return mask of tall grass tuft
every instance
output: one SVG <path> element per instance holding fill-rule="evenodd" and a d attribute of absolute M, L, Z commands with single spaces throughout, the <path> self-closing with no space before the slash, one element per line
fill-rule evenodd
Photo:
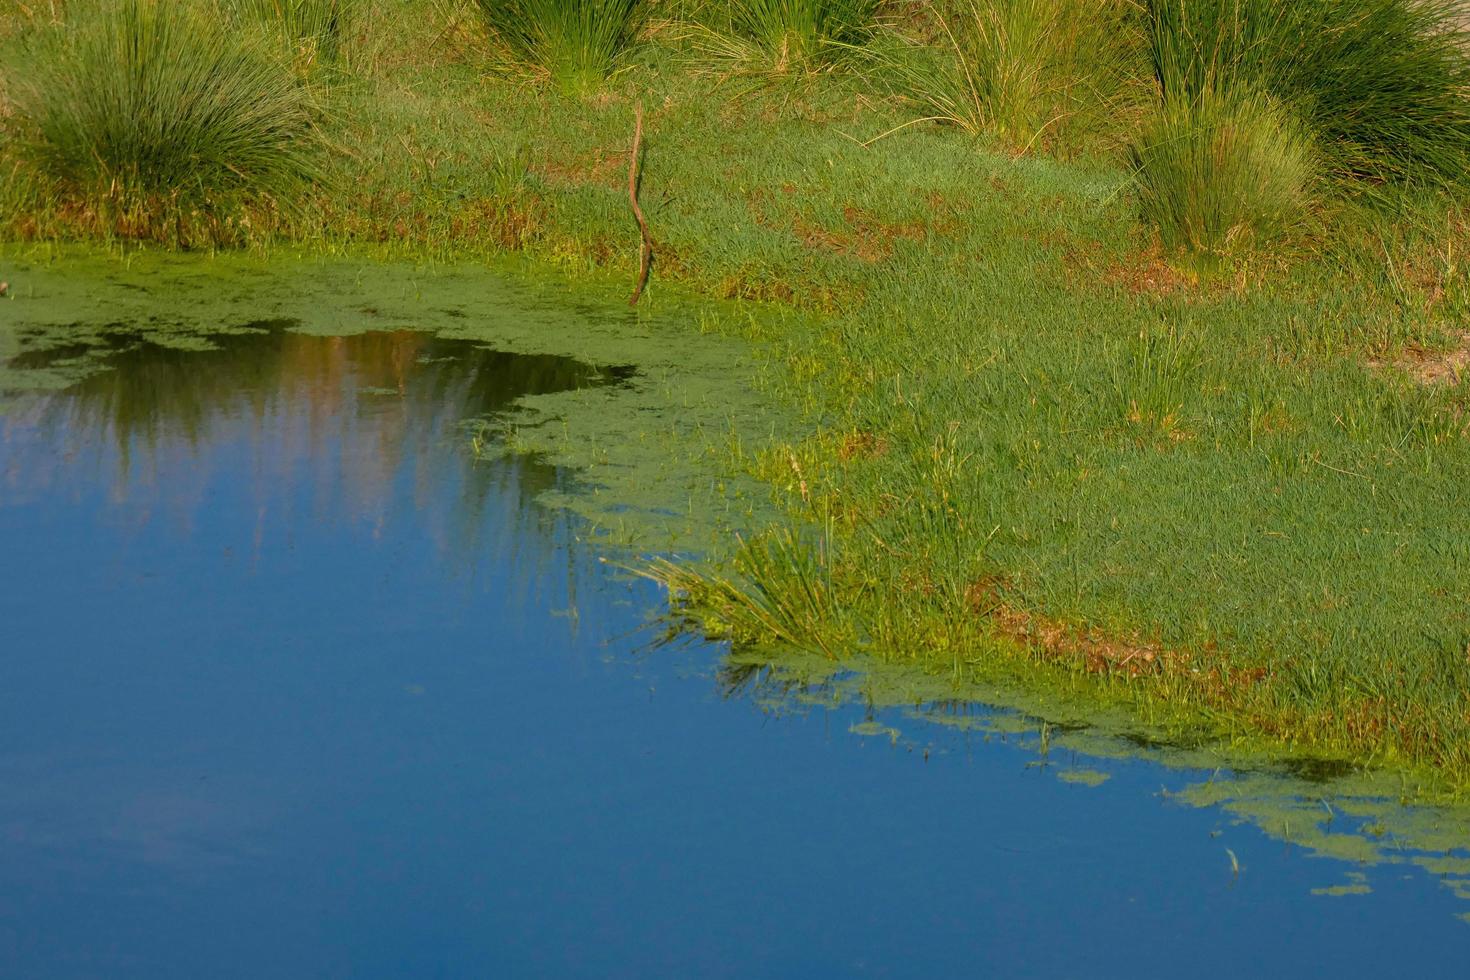
<path fill-rule="evenodd" d="M 187 243 L 202 239 L 221 241 L 241 237 L 252 222 L 278 212 L 311 177 L 311 107 L 305 91 L 253 35 L 228 29 L 211 11 L 182 0 L 75 0 L 61 22 L 30 36 L 7 81 L 22 155 L 35 176 L 49 184 L 54 199 L 98 232 Z"/>
<path fill-rule="evenodd" d="M 818 651 L 830 659 L 840 659 L 856 651 L 861 641 L 860 631 L 834 584 L 830 526 L 818 541 L 805 540 L 788 529 L 773 530 L 739 543 L 732 575 L 654 558 L 631 570 L 668 588 L 678 610 L 708 635 L 729 638 L 737 644 L 783 644 L 800 649 Z"/>
<path fill-rule="evenodd" d="M 511 57 L 521 65 L 546 74 L 564 91 L 570 93 L 592 89 L 612 72 L 622 54 L 631 46 L 648 15 L 649 0 L 475 0 L 486 25 L 503 44 Z"/>
<path fill-rule="evenodd" d="M 1331 189 L 1374 200 L 1393 198 L 1392 188 L 1463 183 L 1470 174 L 1470 53 L 1461 4 L 1450 0 L 1146 0 L 1147 49 L 1159 96 L 1154 118 L 1145 125 L 1133 150 L 1144 211 L 1159 227 L 1165 242 L 1203 254 L 1222 255 L 1298 220 L 1311 203 L 1314 171 L 1332 179 Z"/>
<path fill-rule="evenodd" d="M 1470 54 L 1462 3 L 1454 0 L 1147 0 L 1149 49 L 1153 70 L 1164 95 L 1194 100 L 1211 89 L 1228 92 L 1247 87 L 1283 104 L 1307 125 L 1319 143 L 1326 164 L 1339 177 L 1365 183 L 1461 181 L 1470 169 Z"/>
<path fill-rule="evenodd" d="M 1165 248 L 1186 250 L 1203 257 L 1222 259 L 1300 226 L 1310 212 L 1316 171 L 1313 143 L 1304 126 L 1279 104 L 1246 90 L 1225 92 L 1210 86 L 1193 99 L 1170 94 L 1145 125 L 1132 151 L 1143 212 L 1159 229 Z"/>
<path fill-rule="evenodd" d="M 1117 109 L 1137 46 L 1128 0 L 953 0 L 935 7 L 940 41 L 939 52 L 931 58 L 884 59 L 906 95 L 923 105 L 933 119 L 952 123 L 972 133 L 992 133 L 1019 150 L 1054 141 L 1057 136 L 1088 118 L 1097 119 Z"/>
<path fill-rule="evenodd" d="M 846 53 L 863 44 L 873 32 L 881 0 L 732 0 L 714 5 L 703 14 L 710 52 L 777 74 L 814 70 L 832 65 Z"/>
<path fill-rule="evenodd" d="M 354 0 L 223 0 L 224 9 L 242 19 L 262 24 L 286 43 L 298 63 L 308 67 L 319 63 L 336 61 L 341 53 L 357 4 Z"/>

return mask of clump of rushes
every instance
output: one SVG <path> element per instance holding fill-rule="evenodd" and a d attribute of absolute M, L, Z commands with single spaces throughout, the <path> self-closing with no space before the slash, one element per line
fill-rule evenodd
<path fill-rule="evenodd" d="M 1163 94 L 1196 98 L 1207 89 L 1251 88 L 1283 103 L 1303 120 L 1318 140 L 1332 170 L 1341 177 L 1371 183 L 1402 181 L 1460 181 L 1470 168 L 1470 51 L 1460 2 L 1450 0 L 1148 0 L 1149 49 L 1153 69 Z"/>
<path fill-rule="evenodd" d="M 335 61 L 340 54 L 356 4 L 351 0 L 224 0 L 224 8 L 242 19 L 262 23 L 284 40 L 291 50 L 295 60 L 307 67 L 323 62 Z"/>
<path fill-rule="evenodd" d="M 703 17 L 707 48 L 712 53 L 746 65 L 755 65 L 777 74 L 818 69 L 831 66 L 845 54 L 862 45 L 872 34 L 881 0 L 730 0 L 710 7 Z"/>
<path fill-rule="evenodd" d="M 631 46 L 648 15 L 648 0 L 475 0 L 487 26 L 517 64 L 548 76 L 565 92 L 574 93 L 594 87 L 613 71 L 620 57 Z"/>
<path fill-rule="evenodd" d="M 1019 150 L 1055 141 L 1055 137 L 1087 118 L 1099 118 L 1116 106 L 1125 87 L 1130 57 L 1136 53 L 1135 30 L 1126 0 L 954 0 L 935 9 L 940 49 L 931 57 L 884 58 L 904 93 L 926 108 L 932 119 L 954 124 L 972 133 L 992 133 Z"/>
<path fill-rule="evenodd" d="M 1470 173 L 1470 53 L 1457 2 L 1433 0 L 1147 0 L 1148 52 L 1159 95 L 1154 118 L 1144 126 L 1134 150 L 1145 214 L 1158 224 L 1165 240 L 1208 255 L 1228 252 L 1245 237 L 1258 240 L 1268 227 L 1287 228 L 1311 205 L 1304 195 L 1314 182 L 1302 178 L 1314 166 L 1331 179 L 1333 191 L 1376 200 L 1395 187 L 1462 183 Z"/>
<path fill-rule="evenodd" d="M 676 609 L 693 618 L 689 624 L 712 636 L 721 636 L 741 644 L 780 644 L 799 649 L 815 649 L 834 661 L 853 652 L 861 641 L 850 619 L 839 587 L 833 583 L 830 527 L 818 542 L 808 541 L 788 529 L 772 530 L 742 542 L 734 557 L 734 575 L 653 558 L 632 571 L 666 587 L 676 600 Z"/>
<path fill-rule="evenodd" d="M 308 95 L 254 35 L 229 29 L 202 6 L 178 0 L 97 0 L 69 4 L 64 20 L 30 35 L 7 80 L 21 156 L 63 215 L 79 230 L 186 245 L 238 241 L 279 214 L 311 178 L 312 113 Z"/>
<path fill-rule="evenodd" d="M 1184 249 L 1206 259 L 1223 259 L 1256 243 L 1274 238 L 1300 225 L 1309 213 L 1316 172 L 1313 144 L 1304 126 L 1280 105 L 1247 90 L 1224 92 L 1211 86 L 1192 99 L 1169 94 L 1145 125 L 1132 151 L 1143 212 L 1158 228 L 1166 249 Z"/>

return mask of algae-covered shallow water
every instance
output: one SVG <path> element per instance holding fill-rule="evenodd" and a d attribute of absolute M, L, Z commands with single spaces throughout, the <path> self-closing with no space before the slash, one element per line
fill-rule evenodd
<path fill-rule="evenodd" d="M 1206 756 L 1052 724 L 995 692 L 956 691 L 941 679 L 782 654 L 735 654 L 714 644 L 658 644 L 662 595 L 600 560 L 614 547 L 685 548 L 767 519 L 762 491 L 718 472 L 712 447 L 757 441 L 778 426 L 745 381 L 755 372 L 740 344 L 688 328 L 694 309 L 639 316 L 495 271 L 239 260 L 78 258 L 10 270 L 15 295 L 0 311 L 0 975 L 20 977 L 641 977 L 1463 975 L 1470 941 L 1470 814 L 1401 803 L 1404 787 L 1311 766 L 1270 773 L 1221 770 Z"/>

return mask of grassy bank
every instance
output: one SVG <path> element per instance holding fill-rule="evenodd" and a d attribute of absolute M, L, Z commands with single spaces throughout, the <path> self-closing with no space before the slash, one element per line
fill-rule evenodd
<path fill-rule="evenodd" d="M 746 642 L 786 644 L 972 678 L 1031 676 L 1036 686 L 1118 708 L 1176 735 L 1224 737 L 1470 778 L 1470 386 L 1462 372 L 1467 350 L 1460 119 L 1433 101 L 1460 84 L 1460 62 L 1433 45 L 1416 51 L 1406 129 L 1379 134 L 1342 129 L 1393 90 L 1313 90 L 1297 61 L 1236 58 L 1224 44 L 1173 52 L 1150 36 L 1138 7 L 1108 13 L 1138 31 L 1095 59 L 1082 22 L 1020 20 L 1022 7 L 887 5 L 863 28 L 764 31 L 699 3 L 639 8 L 635 34 L 570 74 L 473 5 L 437 0 L 361 0 L 328 58 L 315 45 L 259 43 L 240 58 L 275 49 L 310 156 L 300 171 L 226 169 L 228 195 L 191 198 L 184 223 L 122 223 L 96 189 L 61 166 L 41 167 L 24 124 L 5 127 L 4 231 L 11 240 L 142 237 L 196 247 L 303 243 L 324 250 L 373 248 L 450 257 L 517 249 L 568 270 L 634 277 L 639 251 L 626 194 L 634 105 L 647 108 L 642 200 L 656 243 L 651 305 L 670 284 L 751 305 L 749 335 L 765 352 L 764 383 L 811 432 L 797 443 L 733 449 L 723 464 L 761 473 L 787 508 L 794 531 L 754 532 L 711 570 L 662 567 L 701 624 Z M 976 84 L 977 51 L 1009 69 L 1005 86 Z M 13 69 L 4 94 L 10 120 L 26 106 Z M 143 181 L 130 199 L 157 215 L 159 188 Z M 1019 111 L 1046 96 L 1047 118 Z M 11 14 L 11 37 L 34 30 Z"/>

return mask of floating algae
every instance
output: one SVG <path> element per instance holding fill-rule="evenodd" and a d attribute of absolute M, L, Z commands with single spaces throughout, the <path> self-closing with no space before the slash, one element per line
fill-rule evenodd
<path fill-rule="evenodd" d="M 1456 898 L 1470 902 L 1470 805 L 1454 800 L 1417 799 L 1399 777 L 1303 759 L 1238 756 L 1232 762 L 1212 746 L 1179 746 L 1160 741 L 1123 718 L 1073 716 L 1063 700 L 1040 708 L 1034 694 L 1004 685 L 967 684 L 911 666 L 858 657 L 840 662 L 788 649 L 732 649 L 715 677 L 724 696 L 744 696 L 765 712 L 860 710 L 870 730 L 887 729 L 893 741 L 924 757 L 941 750 L 946 737 L 993 739 L 1040 763 L 1066 755 L 1072 762 L 1055 773 L 1064 782 L 1095 785 L 1111 776 L 1086 763 L 1105 761 L 1121 766 L 1152 763 L 1166 785 L 1161 798 L 1171 805 L 1218 811 L 1231 821 L 1301 849 L 1305 855 L 1348 863 L 1354 867 L 1408 867 L 1441 881 Z M 1367 878 L 1350 877 L 1347 884 L 1329 887 L 1318 894 L 1368 894 Z"/>
<path fill-rule="evenodd" d="M 1364 895 L 1372 894 L 1373 889 L 1368 883 L 1366 875 L 1361 872 L 1347 872 L 1347 883 L 1311 889 L 1311 895 L 1326 897 L 1340 897 Z"/>
<path fill-rule="evenodd" d="M 667 303 L 638 311 L 568 293 L 566 284 L 509 261 L 504 267 L 411 265 L 347 259 L 288 259 L 241 255 L 191 257 L 149 252 L 121 258 L 84 249 L 5 263 L 16 290 L 0 312 L 0 412 L 21 393 L 61 390 L 102 371 L 129 345 L 144 343 L 182 351 L 216 350 L 226 337 L 275 329 L 308 336 L 334 337 L 411 332 L 514 354 L 572 358 L 606 373 L 620 384 L 573 386 L 550 393 L 528 393 L 489 415 L 463 420 L 486 431 L 477 442 L 489 451 L 526 453 L 579 475 L 574 486 L 547 487 L 541 502 L 569 509 L 590 521 L 586 531 L 627 546 L 707 550 L 730 538 L 732 532 L 774 519 L 766 487 L 714 464 L 730 445 L 758 444 L 780 425 L 752 385 L 749 346 L 719 332 L 739 314 L 721 305 Z M 391 395 L 392 386 L 360 394 Z"/>
<path fill-rule="evenodd" d="M 1057 778 L 1063 782 L 1091 787 L 1100 786 L 1111 778 L 1110 774 L 1094 769 L 1082 768 L 1063 770 L 1057 773 Z"/>

